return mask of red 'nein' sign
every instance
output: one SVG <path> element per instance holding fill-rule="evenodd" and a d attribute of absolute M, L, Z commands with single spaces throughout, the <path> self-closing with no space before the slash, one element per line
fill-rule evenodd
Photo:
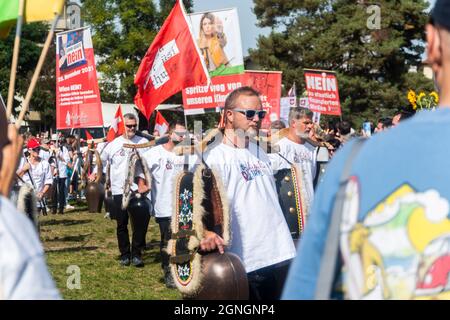
<path fill-rule="evenodd" d="M 310 70 L 305 69 L 306 88 L 308 93 L 308 99 L 309 107 L 312 111 L 322 113 L 320 114 L 341 115 L 341 109 L 337 81 L 335 73 L 330 71 Z"/>

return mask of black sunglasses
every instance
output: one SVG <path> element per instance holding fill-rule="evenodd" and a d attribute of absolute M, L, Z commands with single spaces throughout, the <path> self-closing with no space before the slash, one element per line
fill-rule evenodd
<path fill-rule="evenodd" d="M 248 120 L 250 120 L 254 119 L 255 115 L 257 114 L 259 119 L 262 120 L 266 116 L 267 112 L 268 111 L 262 110 L 258 110 L 244 109 L 240 109 L 234 108 L 236 109 L 232 109 L 232 111 L 240 112 L 242 114 L 246 116 Z"/>
<path fill-rule="evenodd" d="M 187 135 L 187 132 L 185 131 L 174 131 L 175 134 L 181 137 L 183 137 Z"/>
<path fill-rule="evenodd" d="M 133 124 L 135 125 L 126 125 L 126 127 L 131 129 L 132 128 L 136 128 L 137 126 L 137 124 Z"/>

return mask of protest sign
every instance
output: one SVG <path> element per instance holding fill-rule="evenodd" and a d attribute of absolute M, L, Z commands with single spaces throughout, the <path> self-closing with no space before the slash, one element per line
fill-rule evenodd
<path fill-rule="evenodd" d="M 315 112 L 320 112 L 321 114 L 336 115 L 341 115 L 341 109 L 339 97 L 337 78 L 334 72 L 330 71 L 304 69 L 305 72 L 306 88 L 308 96 L 308 101 L 309 109 Z"/>
<path fill-rule="evenodd" d="M 218 108 L 223 107 L 226 98 L 230 92 L 243 86 L 250 86 L 259 92 L 263 107 L 268 112 L 266 117 L 263 122 L 263 127 L 268 125 L 272 121 L 279 119 L 280 114 L 281 79 L 282 73 L 278 71 L 245 71 L 244 74 L 221 76 L 213 77 L 211 86 L 199 86 L 189 87 L 183 90 L 183 104 L 186 114 L 195 114 L 205 112 L 201 109 Z"/>
<path fill-rule="evenodd" d="M 192 26 L 194 35 L 208 70 L 211 76 L 225 75 L 243 73 L 244 71 L 244 65 L 240 32 L 238 14 L 236 8 L 228 9 L 204 12 L 195 13 L 188 15 Z"/>
<path fill-rule="evenodd" d="M 288 118 L 291 107 L 292 108 L 296 107 L 296 97 L 294 96 L 290 96 L 286 97 L 282 97 L 280 100 L 280 120 L 282 120 L 286 125 L 290 124 L 288 122 Z"/>
<path fill-rule="evenodd" d="M 56 34 L 56 105 L 57 129 L 80 128 L 88 127 L 103 126 L 100 94 L 99 92 L 91 34 L 89 27 Z"/>

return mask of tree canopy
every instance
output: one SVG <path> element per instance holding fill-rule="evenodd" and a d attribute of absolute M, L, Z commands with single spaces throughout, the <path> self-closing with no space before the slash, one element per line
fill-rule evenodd
<path fill-rule="evenodd" d="M 48 24 L 37 22 L 36 23 L 24 24 L 22 28 L 22 32 L 15 88 L 15 97 L 20 97 L 25 97 L 35 69 L 42 50 L 42 45 L 45 41 L 49 28 Z M 42 120 L 42 126 L 46 127 L 54 124 L 55 120 L 55 101 L 56 97 L 55 90 L 55 48 L 53 44 L 50 48 L 30 103 L 30 110 L 41 111 Z M 15 27 L 5 40 L 0 40 L 0 92 L 6 103 L 8 92 L 9 82 L 15 35 Z M 15 98 L 13 104 L 13 108 L 18 106 L 21 102 Z M 17 113 L 13 109 L 13 114 Z"/>
<path fill-rule="evenodd" d="M 255 0 L 254 12 L 258 19 L 259 27 L 272 27 L 272 32 L 267 36 L 259 36 L 257 49 L 250 50 L 251 59 L 267 70 L 283 70 L 283 84 L 288 89 L 295 80 L 299 89 L 298 95 L 304 91 L 304 68 L 332 70 L 337 72 L 343 117 L 358 125 L 366 119 L 374 120 L 383 116 L 390 116 L 398 109 L 410 107 L 406 97 L 408 89 L 421 90 L 433 90 L 433 82 L 425 78 L 421 72 L 408 72 L 412 68 L 421 69 L 424 49 L 425 25 L 428 19 L 428 3 L 422 0 L 414 1 L 377 1 L 377 8 L 370 7 L 373 3 L 368 1 L 340 0 Z"/>

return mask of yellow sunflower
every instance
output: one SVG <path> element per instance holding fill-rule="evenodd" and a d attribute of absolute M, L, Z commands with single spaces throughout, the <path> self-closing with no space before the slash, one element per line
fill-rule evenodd
<path fill-rule="evenodd" d="M 439 102 L 439 97 L 437 93 L 437 92 L 434 91 L 430 93 L 430 96 L 432 96 L 434 100 L 434 101 L 437 105 Z"/>
<path fill-rule="evenodd" d="M 414 105 L 416 101 L 416 94 L 413 90 L 409 90 L 407 97 L 409 102 Z"/>

